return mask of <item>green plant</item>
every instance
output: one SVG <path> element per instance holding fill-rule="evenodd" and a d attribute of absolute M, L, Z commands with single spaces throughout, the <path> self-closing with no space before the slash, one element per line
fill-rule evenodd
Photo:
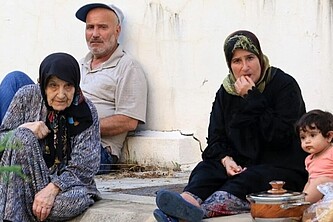
<path fill-rule="evenodd" d="M 176 162 L 171 161 L 173 165 L 173 170 L 176 171 L 181 171 L 181 164 L 180 164 Z"/>
<path fill-rule="evenodd" d="M 22 147 L 22 144 L 18 141 L 13 138 L 13 132 L 9 132 L 3 136 L 4 137 L 0 139 L 0 153 L 4 151 L 8 145 L 9 143 L 10 145 L 10 149 L 18 149 Z M 8 178 L 10 172 L 14 172 L 19 175 L 23 177 L 24 177 L 21 170 L 21 166 L 17 165 L 13 165 L 11 166 L 0 166 L 0 173 L 3 178 Z M 2 156 L 1 154 L 0 156 Z"/>

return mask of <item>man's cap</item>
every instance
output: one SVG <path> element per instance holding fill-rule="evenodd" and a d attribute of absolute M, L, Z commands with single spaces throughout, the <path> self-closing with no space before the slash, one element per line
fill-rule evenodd
<path fill-rule="evenodd" d="M 89 11 L 95 8 L 103 8 L 112 10 L 116 15 L 118 18 L 120 26 L 121 25 L 123 21 L 124 17 L 123 13 L 119 8 L 114 5 L 111 4 L 109 5 L 101 3 L 93 3 L 82 6 L 76 13 L 77 14 L 75 14 L 78 19 L 84 22 L 86 22 L 86 17 Z"/>

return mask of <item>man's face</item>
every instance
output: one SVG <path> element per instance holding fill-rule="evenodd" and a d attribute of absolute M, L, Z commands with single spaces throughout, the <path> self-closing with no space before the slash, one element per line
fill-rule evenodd
<path fill-rule="evenodd" d="M 100 8 L 96 8 L 89 11 L 86 18 L 86 30 L 85 32 L 87 44 L 89 49 L 94 56 L 94 58 L 109 57 L 114 52 L 118 45 L 117 41 L 121 30 L 116 14 L 112 11 L 108 9 Z"/>

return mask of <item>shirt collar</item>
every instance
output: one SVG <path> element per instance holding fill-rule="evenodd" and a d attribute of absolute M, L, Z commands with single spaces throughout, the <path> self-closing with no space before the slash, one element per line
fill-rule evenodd
<path fill-rule="evenodd" d="M 105 61 L 99 68 L 94 70 L 90 70 L 90 64 L 93 56 L 91 52 L 88 53 L 84 58 L 82 64 L 86 67 L 91 71 L 96 71 L 101 70 L 105 68 L 115 67 L 118 63 L 119 61 L 125 53 L 122 46 L 119 44 L 115 51 L 113 53 L 108 60 Z"/>

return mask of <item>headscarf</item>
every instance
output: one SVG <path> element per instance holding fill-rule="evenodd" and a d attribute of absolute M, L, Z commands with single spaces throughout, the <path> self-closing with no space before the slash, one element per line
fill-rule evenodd
<path fill-rule="evenodd" d="M 48 113 L 46 123 L 51 132 L 46 138 L 46 143 L 43 155 L 44 159 L 52 174 L 56 169 L 60 174 L 60 171 L 67 163 L 70 157 L 71 149 L 69 140 L 71 136 L 74 136 L 80 133 L 92 125 L 92 117 L 90 109 L 87 104 L 80 88 L 80 68 L 75 58 L 68 54 L 64 53 L 54 53 L 47 56 L 42 62 L 39 69 L 39 82 L 42 96 L 46 107 L 47 107 Z M 69 107 L 62 111 L 56 111 L 48 104 L 45 89 L 51 76 L 55 76 L 58 78 L 71 84 L 75 87 L 75 91 L 73 101 Z"/>
<path fill-rule="evenodd" d="M 229 35 L 226 39 L 224 45 L 224 51 L 227 64 L 229 69 L 229 73 L 227 77 L 223 81 L 223 86 L 226 91 L 230 94 L 235 95 L 239 95 L 236 91 L 234 86 L 236 79 L 232 71 L 231 66 L 231 62 L 235 49 L 243 49 L 250 52 L 254 53 L 258 58 L 260 63 L 261 69 L 260 78 L 256 85 L 260 92 L 264 91 L 265 87 L 270 81 L 273 77 L 273 75 L 270 68 L 269 61 L 268 57 L 263 54 L 260 45 L 259 41 L 256 36 L 252 33 L 248 31 L 244 30 L 239 30 Z"/>

